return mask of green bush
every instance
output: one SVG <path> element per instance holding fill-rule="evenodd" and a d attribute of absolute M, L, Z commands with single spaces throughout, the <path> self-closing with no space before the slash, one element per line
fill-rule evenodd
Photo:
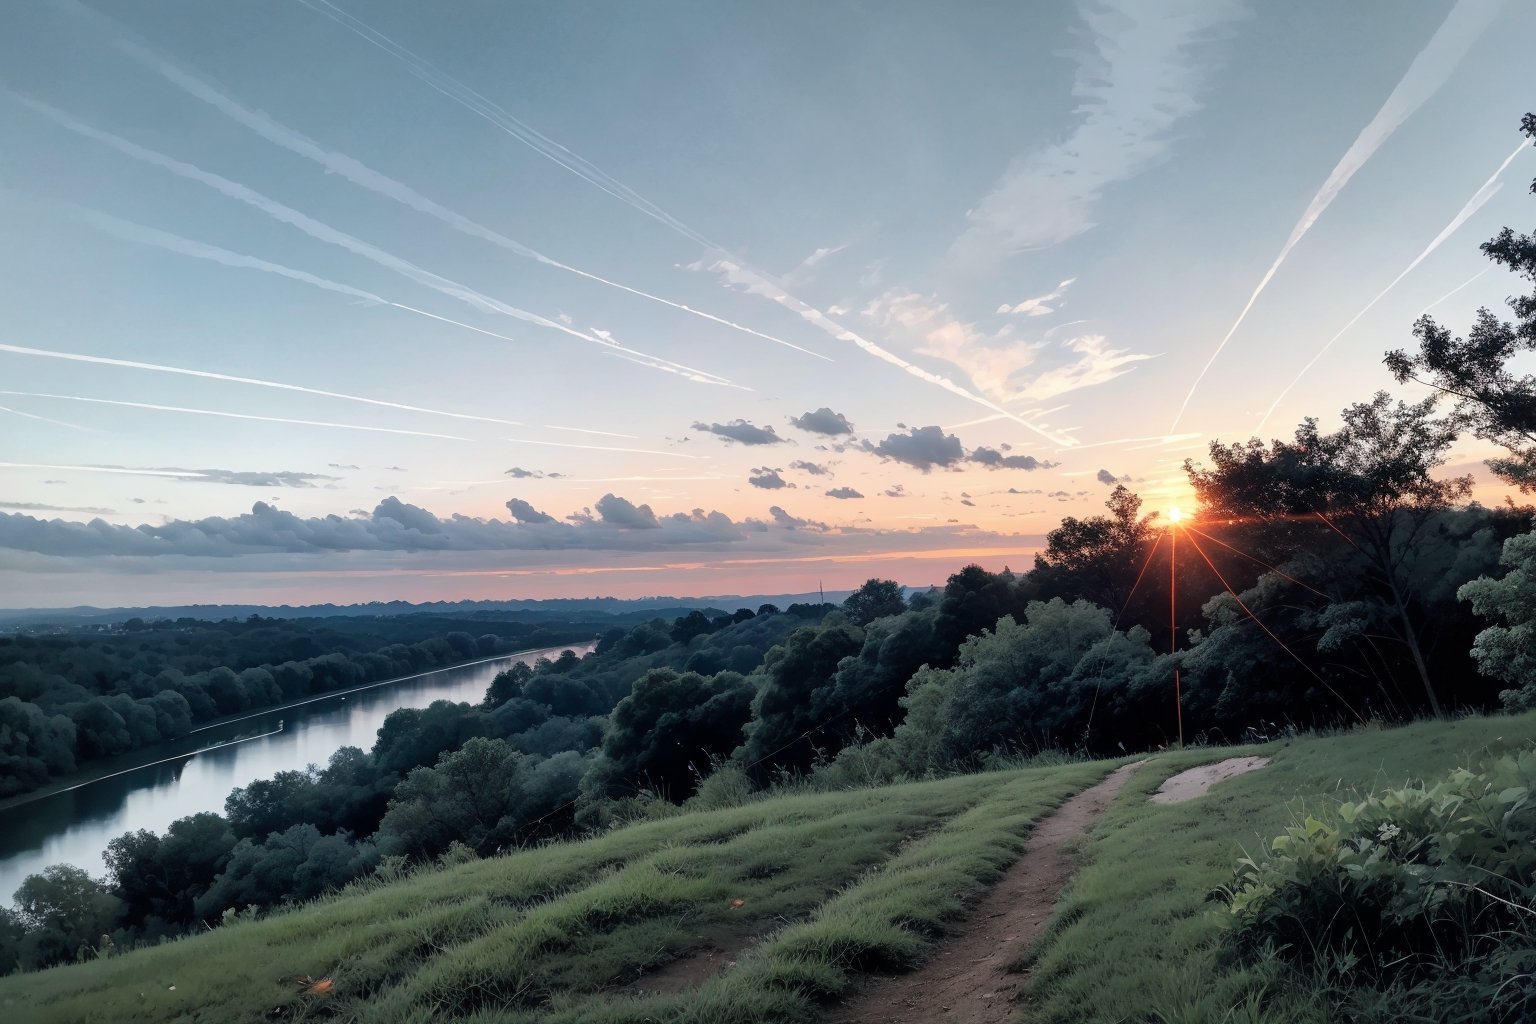
<path fill-rule="evenodd" d="M 1333 814 L 1307 817 L 1273 841 L 1269 854 L 1241 860 L 1231 887 L 1223 890 L 1236 951 L 1248 960 L 1274 955 L 1341 988 L 1387 993 L 1400 1012 L 1404 1001 L 1438 1020 L 1486 1020 L 1496 1006 L 1498 1019 L 1520 1020 L 1536 1009 L 1536 749 L 1490 761 L 1477 772 L 1461 768 L 1433 786 L 1413 785 L 1341 804 Z"/>

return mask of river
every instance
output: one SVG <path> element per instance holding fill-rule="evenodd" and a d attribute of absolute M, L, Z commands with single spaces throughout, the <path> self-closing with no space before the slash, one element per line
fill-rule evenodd
<path fill-rule="evenodd" d="M 424 707 L 436 700 L 478 703 L 495 675 L 517 661 L 531 661 L 570 648 L 583 655 L 592 644 L 573 644 L 498 658 L 407 677 L 246 716 L 198 731 L 178 741 L 140 750 L 114 763 L 99 762 L 92 767 L 109 774 L 75 787 L 0 809 L 0 904 L 6 904 L 25 877 L 55 863 L 72 863 L 101 878 L 107 871 L 102 855 L 108 842 L 128 831 L 147 829 L 161 834 L 173 820 L 204 811 L 220 811 L 231 790 L 278 772 L 326 762 L 343 745 L 370 749 L 387 714 L 401 707 Z M 210 749 L 200 749 L 225 741 L 235 741 Z"/>

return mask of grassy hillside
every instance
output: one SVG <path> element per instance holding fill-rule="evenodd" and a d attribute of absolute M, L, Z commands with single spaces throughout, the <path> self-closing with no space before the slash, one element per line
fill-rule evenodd
<path fill-rule="evenodd" d="M 469 1019 L 506 1022 L 807 1021 L 862 974 L 903 970 L 916 962 L 1014 857 L 1031 822 L 1110 772 L 1116 761 L 1020 769 L 852 792 L 783 796 L 631 826 L 582 842 L 563 843 L 354 888 L 310 906 L 119 957 L 0 980 L 0 1008 L 18 1020 L 71 1022 Z M 1295 811 L 1355 791 L 1436 774 L 1493 752 L 1536 742 L 1536 716 L 1468 720 L 1271 744 L 1272 767 L 1223 784 L 1202 800 L 1171 808 L 1147 804 L 1145 795 L 1177 770 L 1235 752 L 1208 748 L 1159 755 L 1139 771 L 1083 852 L 1087 862 L 1036 956 L 1034 998 L 1047 1021 L 1320 1019 L 1318 1008 L 1267 996 L 1263 1015 L 1256 1008 L 1269 979 L 1218 965 L 1206 892 L 1228 880 L 1236 856 L 1279 830 Z M 706 949 L 720 951 L 714 974 L 684 986 L 666 967 Z M 300 979 L 323 979 L 325 992 L 305 993 Z"/>

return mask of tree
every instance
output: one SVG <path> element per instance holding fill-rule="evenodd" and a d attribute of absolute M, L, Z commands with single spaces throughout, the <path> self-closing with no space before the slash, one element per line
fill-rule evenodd
<path fill-rule="evenodd" d="M 1470 492 L 1470 477 L 1445 480 L 1432 475 L 1459 434 L 1455 421 L 1434 419 L 1434 397 L 1412 404 L 1396 402 L 1382 391 L 1371 402 L 1353 404 L 1342 412 L 1343 426 L 1331 435 L 1320 433 L 1316 419 L 1308 417 L 1296 430 L 1294 443 L 1276 440 L 1267 446 L 1255 437 L 1245 444 L 1212 442 L 1208 452 L 1214 468 L 1203 469 L 1186 459 L 1185 468 L 1209 519 L 1251 519 L 1284 526 L 1292 544 L 1324 545 L 1330 532 L 1345 542 L 1341 557 L 1357 561 L 1392 616 L 1388 625 L 1410 653 L 1431 710 L 1438 717 L 1444 713 L 1430 679 L 1416 622 L 1418 581 L 1413 570 L 1429 521 Z M 1301 522 L 1316 522 L 1312 530 L 1301 529 Z"/>
<path fill-rule="evenodd" d="M 421 857 L 439 854 L 457 841 L 483 855 L 514 837 L 518 822 L 513 817 L 521 799 L 521 781 L 532 766 L 531 759 L 502 740 L 473 737 L 459 749 L 443 754 L 434 767 L 414 769 L 398 786 L 379 830 L 380 845 L 387 853 Z"/>
<path fill-rule="evenodd" d="M 600 756 L 583 790 L 607 797 L 629 797 L 645 787 L 658 787 L 675 803 L 690 797 L 713 757 L 727 755 L 738 743 L 755 693 L 752 685 L 741 675 L 730 671 L 707 677 L 694 672 L 679 673 L 670 669 L 655 669 L 644 675 L 610 713 L 605 725 Z"/>
<path fill-rule="evenodd" d="M 1385 362 L 1399 382 L 1411 380 L 1429 385 L 1456 400 L 1456 413 L 1477 435 L 1506 449 L 1510 456 L 1489 461 L 1488 465 L 1497 474 L 1527 492 L 1536 489 L 1536 374 L 1516 375 L 1508 365 L 1522 352 L 1536 351 L 1536 293 L 1507 299 L 1516 320 L 1505 323 L 1484 307 L 1478 311 L 1474 325 L 1465 338 L 1457 337 L 1426 314 L 1416 322 L 1413 333 L 1419 342 L 1419 351 L 1411 356 L 1400 349 L 1387 354 Z M 1508 226 L 1481 247 L 1483 253 L 1527 281 L 1536 283 L 1536 235 L 1516 235 Z M 1526 113 L 1520 130 L 1536 143 L 1536 114 Z"/>
<path fill-rule="evenodd" d="M 902 614 L 907 608 L 902 586 L 895 581 L 870 578 L 844 601 L 843 608 L 850 620 L 860 626 L 866 626 L 875 619 Z"/>
<path fill-rule="evenodd" d="M 1505 624 L 1490 626 L 1475 637 L 1472 654 L 1482 672 L 1512 685 L 1500 695 L 1505 704 L 1515 709 L 1526 710 L 1536 707 L 1536 533 L 1528 533 L 1505 542 L 1501 562 L 1509 570 L 1502 579 L 1494 580 L 1485 577 L 1462 585 L 1457 596 L 1471 603 L 1474 611 L 1485 617 L 1502 619 Z"/>
<path fill-rule="evenodd" d="M 1118 612 L 1128 603 L 1144 553 L 1151 538 L 1157 513 L 1140 516 L 1142 499 L 1122 485 L 1116 487 L 1105 504 L 1112 514 L 1081 519 L 1066 517 L 1058 528 L 1047 533 L 1045 551 L 1035 555 L 1035 573 L 1047 590 L 1068 598 L 1084 598 Z"/>
<path fill-rule="evenodd" d="M 24 966 L 36 968 L 73 960 L 81 949 L 93 946 L 115 927 L 122 908 L 121 902 L 81 868 L 66 864 L 55 864 L 25 879 L 14 895 L 18 915 L 28 930 L 22 942 L 22 959 Z"/>

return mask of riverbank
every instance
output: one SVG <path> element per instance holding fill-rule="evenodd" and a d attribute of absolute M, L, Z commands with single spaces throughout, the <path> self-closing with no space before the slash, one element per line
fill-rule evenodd
<path fill-rule="evenodd" d="M 126 754 L 93 762 L 92 766 L 53 780 L 37 789 L 0 800 L 0 813 L 43 799 L 146 767 L 192 757 L 206 749 L 209 739 L 198 734 L 279 712 L 406 682 L 451 669 L 469 668 L 500 661 L 569 650 L 584 654 L 597 644 L 594 640 L 536 648 L 469 660 L 345 689 L 332 691 L 299 700 L 223 717 L 201 724 L 183 736 Z M 167 753 L 172 746 L 186 746 L 190 748 L 176 753 Z M 164 755 L 145 759 L 146 754 Z"/>

